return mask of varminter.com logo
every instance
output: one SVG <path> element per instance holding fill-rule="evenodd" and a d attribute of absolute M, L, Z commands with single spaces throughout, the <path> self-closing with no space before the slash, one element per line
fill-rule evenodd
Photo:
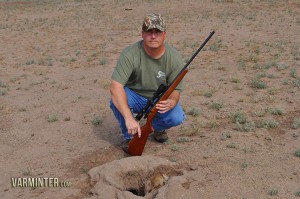
<path fill-rule="evenodd" d="M 42 187 L 71 187 L 71 183 L 68 181 L 61 181 L 57 178 L 50 178 L 43 177 L 39 178 L 11 178 L 11 183 L 13 188 L 22 187 L 31 187 L 35 188 Z"/>

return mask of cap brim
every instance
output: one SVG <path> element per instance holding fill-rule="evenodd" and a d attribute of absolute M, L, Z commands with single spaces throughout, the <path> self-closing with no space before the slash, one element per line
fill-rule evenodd
<path fill-rule="evenodd" d="M 157 29 L 163 32 L 166 30 L 163 28 L 164 27 L 154 25 L 150 25 L 146 30 L 147 31 L 153 29 Z"/>

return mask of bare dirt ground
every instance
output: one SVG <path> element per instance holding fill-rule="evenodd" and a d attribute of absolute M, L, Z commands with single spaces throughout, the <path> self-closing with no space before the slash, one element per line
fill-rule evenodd
<path fill-rule="evenodd" d="M 83 198 L 96 197 L 93 193 L 94 184 L 90 184 L 88 173 L 91 169 L 116 160 L 130 162 L 120 148 L 121 138 L 117 122 L 109 108 L 110 95 L 108 89 L 111 74 L 122 49 L 140 38 L 142 20 L 147 13 L 156 12 L 163 14 L 167 24 L 167 43 L 171 44 L 179 50 L 185 60 L 190 57 L 212 30 L 216 31 L 215 35 L 196 59 L 192 63 L 186 76 L 186 88 L 181 98 L 181 103 L 188 117 L 182 126 L 168 130 L 170 141 L 165 144 L 157 144 L 150 137 L 142 157 L 150 155 L 168 160 L 187 171 L 187 181 L 171 191 L 179 198 L 299 198 L 300 192 L 300 2 L 296 0 L 192 0 L 188 1 L 174 0 L 153 1 L 121 0 L 92 0 L 48 1 L 42 0 L 12 1 L 0 0 L 0 159 L 0 198 Z M 12 187 L 11 178 L 57 178 L 61 181 L 69 181 L 72 187 L 40 187 L 36 188 L 24 187 Z M 178 179 L 171 176 L 168 182 L 159 189 L 165 189 Z M 135 194 L 132 190 L 127 194 Z"/>

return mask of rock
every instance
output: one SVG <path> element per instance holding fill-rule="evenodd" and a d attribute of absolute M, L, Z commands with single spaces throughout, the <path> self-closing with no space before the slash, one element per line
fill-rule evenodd
<path fill-rule="evenodd" d="M 135 156 L 113 161 L 91 169 L 88 173 L 90 177 L 91 183 L 94 186 L 92 190 L 93 195 L 92 198 L 102 199 L 135 199 L 142 198 L 173 199 L 177 189 L 181 191 L 186 189 L 188 181 L 187 177 L 182 176 L 183 172 L 178 164 L 165 159 L 152 156 Z"/>

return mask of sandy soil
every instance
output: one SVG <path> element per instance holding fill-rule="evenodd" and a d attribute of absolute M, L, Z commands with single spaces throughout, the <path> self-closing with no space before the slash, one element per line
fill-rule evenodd
<path fill-rule="evenodd" d="M 296 0 L 192 0 L 188 1 L 174 0 L 154 1 L 120 0 L 90 0 L 50 1 L 42 0 L 12 1 L 0 0 L 0 151 L 0 188 L 0 198 L 96 198 L 94 183 L 90 182 L 89 172 L 92 168 L 120 161 L 131 162 L 120 149 L 121 137 L 117 122 L 109 108 L 110 95 L 108 89 L 111 74 L 122 48 L 140 39 L 141 23 L 146 13 L 158 12 L 164 15 L 167 23 L 167 42 L 177 48 L 185 59 L 189 58 L 212 30 L 217 31 L 206 47 L 192 63 L 186 76 L 186 88 L 181 98 L 181 103 L 187 115 L 187 119 L 183 125 L 169 130 L 170 142 L 160 145 L 149 138 L 142 158 L 149 155 L 167 160 L 185 171 L 185 180 L 181 183 L 179 176 L 169 175 L 169 180 L 157 189 L 170 190 L 179 198 L 232 198 L 300 198 L 300 36 L 300 2 Z M 57 178 L 71 183 L 71 187 L 12 187 L 12 178 Z M 154 171 L 142 179 L 149 181 Z M 136 192 L 128 190 L 126 194 L 133 196 Z M 135 161 L 138 167 L 144 162 Z M 112 175 L 117 172 L 111 167 Z M 177 190 L 171 187 L 180 186 Z M 107 195 L 98 198 L 111 197 Z"/>

